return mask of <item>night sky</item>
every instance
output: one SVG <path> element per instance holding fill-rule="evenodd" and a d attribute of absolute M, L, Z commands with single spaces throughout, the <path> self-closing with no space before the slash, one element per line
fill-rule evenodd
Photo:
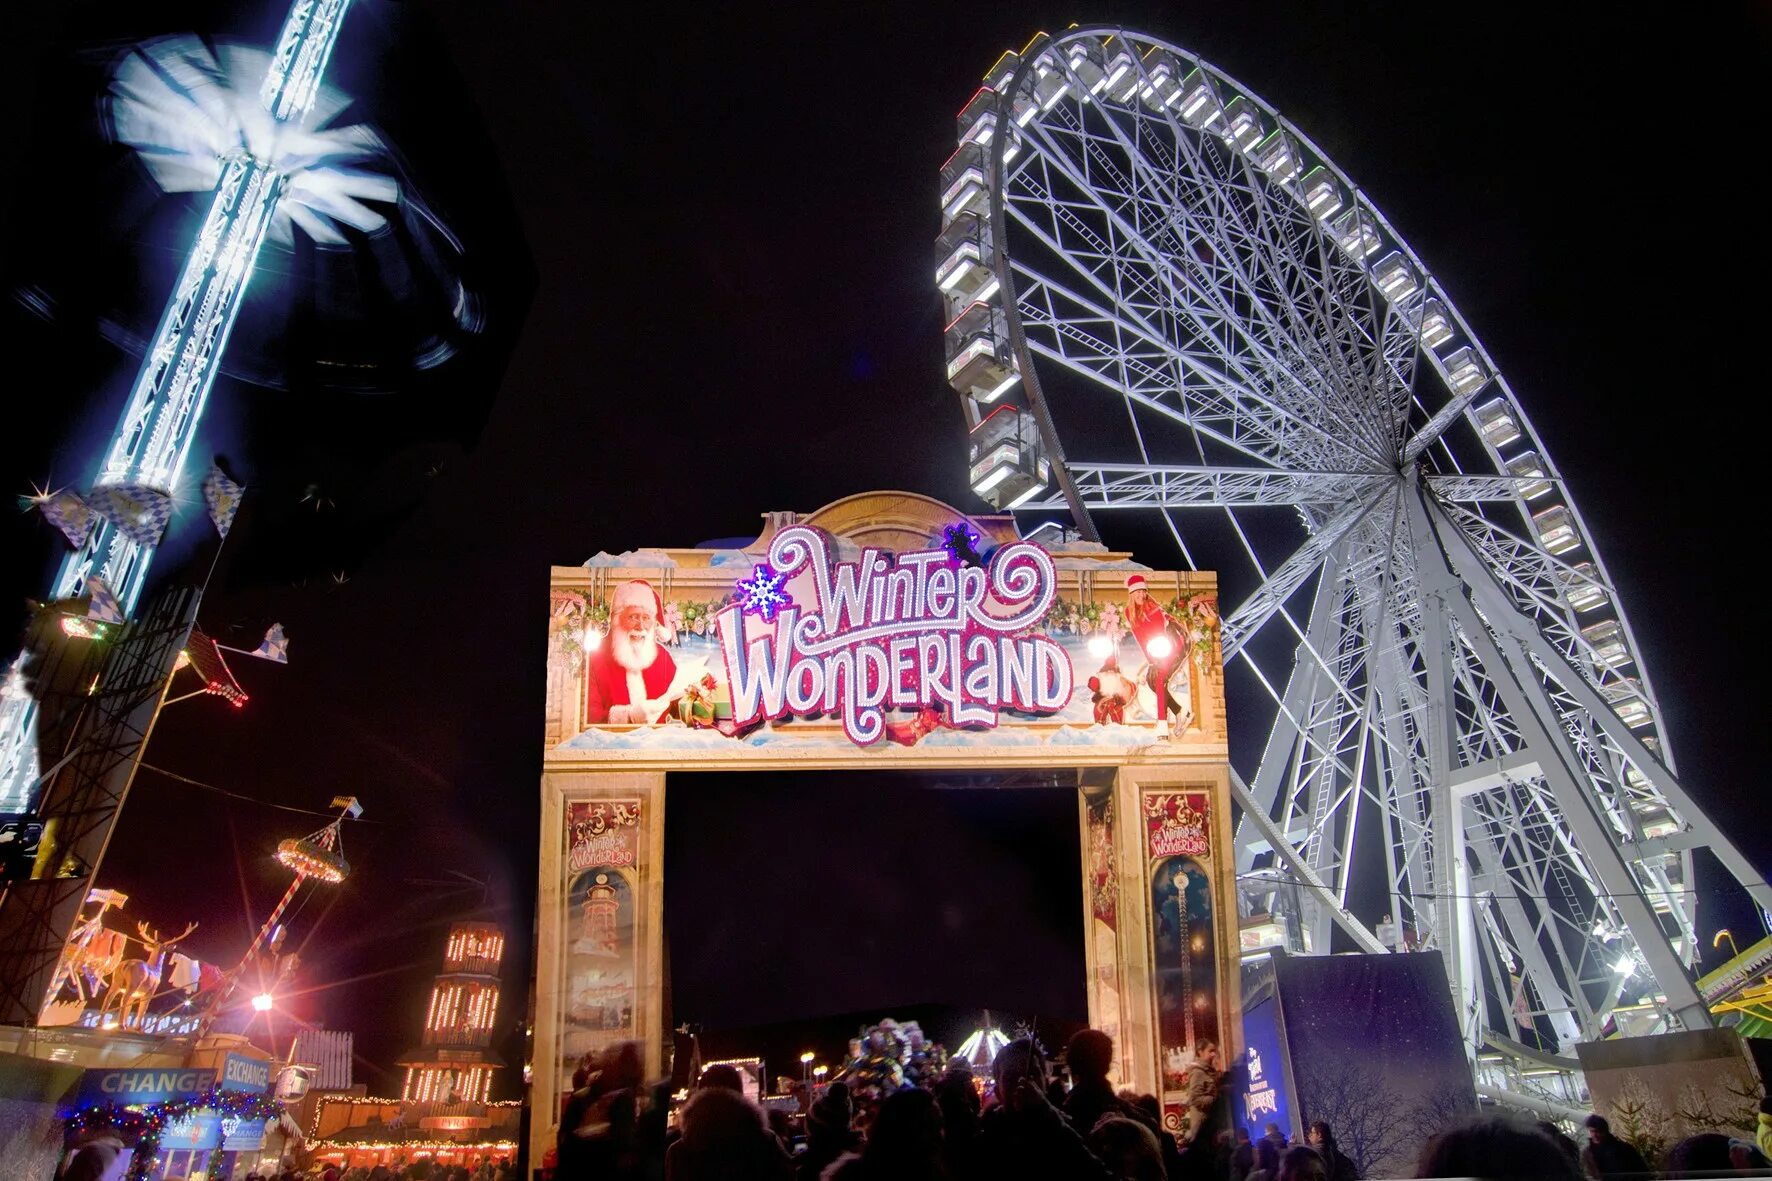
<path fill-rule="evenodd" d="M 368 810 L 345 834 L 355 876 L 296 918 L 310 979 L 337 983 L 294 1004 L 299 1017 L 356 1031 L 372 1091 L 397 1088 L 377 1072 L 411 1043 L 448 922 L 482 905 L 511 931 L 508 1016 L 521 1016 L 532 919 L 548 567 L 635 547 L 754 535 L 763 511 L 813 508 L 858 490 L 905 487 L 967 507 L 961 412 L 942 379 L 941 310 L 930 277 L 938 168 L 954 147 L 953 117 L 1001 50 L 1077 19 L 1120 21 L 1196 50 L 1287 114 L 1363 188 L 1444 284 L 1510 380 L 1573 489 L 1635 621 L 1685 782 L 1765 866 L 1759 583 L 1744 566 L 1760 544 L 1767 249 L 1762 151 L 1769 24 L 1763 7 L 1482 6 L 1455 22 L 1418 4 L 739 6 L 699 7 L 355 0 L 330 76 L 399 150 L 408 178 L 461 237 L 488 327 L 445 366 L 413 377 L 402 362 L 414 325 L 367 332 L 333 307 L 350 274 L 280 263 L 261 270 L 194 455 L 220 454 L 253 489 L 204 599 L 203 627 L 246 648 L 275 620 L 292 638 L 289 667 L 235 661 L 253 701 L 241 712 L 205 698 L 167 711 L 146 762 L 246 799 L 142 773 L 100 878 L 132 894 L 131 912 L 167 928 L 202 919 L 194 949 L 228 961 L 287 880 L 267 857 L 278 838 L 309 831 L 334 793 L 358 794 Z M 672 952 L 729 938 L 721 908 L 677 903 L 691 881 L 754 895 L 781 928 L 779 958 L 736 947 L 725 980 L 678 973 L 679 1015 L 740 1024 L 921 1003 L 1025 1008 L 1081 1003 L 1080 963 L 1052 964 L 1077 926 L 1074 813 L 1031 800 L 1020 819 L 993 800 L 914 804 L 904 787 L 861 779 L 822 797 L 804 783 L 709 785 L 738 821 L 670 886 Z M 131 41 L 186 31 L 267 41 L 283 8 L 251 3 L 66 4 L 13 13 L 5 97 L 13 116 L 0 244 L 12 427 L 0 432 L 6 491 L 84 481 L 135 368 L 127 342 L 150 329 L 196 217 L 193 201 L 158 197 L 137 164 L 104 141 L 97 115 L 108 63 Z M 1011 917 L 963 930 L 896 925 L 931 873 L 973 856 L 992 861 L 976 903 Z M 9 636 L 45 583 L 59 540 L 34 514 L 0 523 Z M 190 511 L 155 569 L 200 578 L 214 543 Z M 1178 559 L 1147 521 L 1110 520 L 1109 538 L 1158 568 Z M 783 987 L 813 946 L 838 957 L 824 986 Z M 1013 835 L 1045 816 L 1034 864 L 1015 864 Z M 795 890 L 801 881 L 848 880 L 862 865 L 874 892 Z M 970 943 L 975 975 L 916 953 Z M 908 847 L 904 836 L 952 815 L 952 827 Z M 778 923 L 792 896 L 804 942 Z"/>

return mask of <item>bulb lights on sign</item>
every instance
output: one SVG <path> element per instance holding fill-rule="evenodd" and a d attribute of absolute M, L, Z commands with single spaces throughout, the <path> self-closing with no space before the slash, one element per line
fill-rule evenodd
<path fill-rule="evenodd" d="M 773 538 L 765 569 L 793 592 L 766 612 L 742 600 L 718 612 L 718 631 L 732 696 L 734 721 L 741 727 L 766 719 L 813 714 L 839 715 L 847 738 L 864 747 L 883 737 L 886 710 L 942 707 L 950 725 L 994 727 L 1003 709 L 1038 715 L 1057 713 L 1069 702 L 1074 685 L 1070 658 L 1055 641 L 1035 630 L 1052 606 L 1058 589 L 1051 556 L 1034 543 L 1016 542 L 999 547 L 984 565 L 957 563 L 946 547 L 896 554 L 868 547 L 855 562 L 834 561 L 826 535 L 807 526 L 790 526 Z"/>

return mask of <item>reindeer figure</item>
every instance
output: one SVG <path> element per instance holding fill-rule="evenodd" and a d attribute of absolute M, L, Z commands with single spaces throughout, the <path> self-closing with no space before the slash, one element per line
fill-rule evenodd
<path fill-rule="evenodd" d="M 145 923 L 138 922 L 137 927 L 146 954 L 144 959 L 124 961 L 113 972 L 100 1013 L 100 1027 L 104 1027 L 106 1014 L 115 1006 L 120 1027 L 139 1029 L 145 1020 L 147 1006 L 158 991 L 168 950 L 191 934 L 200 925 L 194 922 L 178 935 L 170 939 L 163 938 Z"/>

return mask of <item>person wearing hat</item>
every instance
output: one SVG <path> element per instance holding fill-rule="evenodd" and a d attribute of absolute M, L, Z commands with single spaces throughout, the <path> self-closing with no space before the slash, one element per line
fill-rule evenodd
<path fill-rule="evenodd" d="M 586 666 L 586 724 L 658 722 L 671 707 L 668 698 L 675 674 L 675 661 L 659 642 L 657 634 L 662 611 L 659 597 L 649 582 L 634 579 L 616 587 L 610 603 L 610 629 L 603 642 L 591 653 Z"/>
<path fill-rule="evenodd" d="M 1169 680 L 1187 655 L 1187 636 L 1179 623 L 1166 614 L 1149 592 L 1146 580 L 1142 574 L 1133 573 L 1126 580 L 1128 599 L 1124 613 L 1129 627 L 1148 661 L 1148 683 L 1159 700 L 1159 716 L 1182 720 L 1184 713 L 1182 705 L 1170 689 Z M 1164 644 L 1154 644 L 1161 637 Z"/>

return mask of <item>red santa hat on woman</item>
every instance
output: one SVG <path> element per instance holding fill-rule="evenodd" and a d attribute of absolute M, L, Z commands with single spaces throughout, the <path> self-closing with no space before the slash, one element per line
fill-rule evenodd
<path fill-rule="evenodd" d="M 656 590 L 645 580 L 633 580 L 621 584 L 615 588 L 610 601 L 610 612 L 612 617 L 618 615 L 624 608 L 632 606 L 643 606 L 649 608 L 653 613 L 655 620 L 662 619 L 662 602 Z"/>
<path fill-rule="evenodd" d="M 1146 580 L 1142 574 L 1135 573 L 1126 577 L 1125 586 L 1128 593 L 1147 590 Z"/>

